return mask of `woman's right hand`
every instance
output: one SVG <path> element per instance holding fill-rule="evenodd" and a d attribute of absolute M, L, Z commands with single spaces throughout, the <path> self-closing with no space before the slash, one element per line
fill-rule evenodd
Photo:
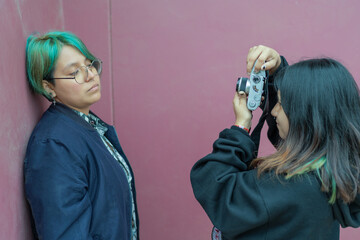
<path fill-rule="evenodd" d="M 275 50 L 269 47 L 263 46 L 264 45 L 259 45 L 253 47 L 249 49 L 249 52 L 247 58 L 247 73 L 250 74 L 256 60 L 257 60 L 255 67 L 255 71 L 265 70 L 269 70 L 270 75 L 274 73 L 281 63 L 281 59 L 279 53 Z"/>
<path fill-rule="evenodd" d="M 244 127 L 250 130 L 251 126 L 252 113 L 247 107 L 247 95 L 242 90 L 240 93 L 236 92 L 233 101 L 233 105 L 235 116 L 235 121 L 234 125 L 239 125 Z"/>

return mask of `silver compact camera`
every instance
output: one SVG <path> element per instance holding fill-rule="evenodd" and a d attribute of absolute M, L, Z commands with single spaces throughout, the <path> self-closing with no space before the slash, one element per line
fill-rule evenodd
<path fill-rule="evenodd" d="M 255 62 L 250 75 L 250 79 L 248 78 L 242 77 L 238 78 L 236 86 L 236 91 L 238 92 L 243 91 L 248 95 L 247 102 L 247 108 L 252 111 L 253 111 L 260 106 L 261 102 L 261 98 L 263 94 L 264 90 L 264 87 L 267 79 L 265 70 L 262 70 L 258 72 L 255 72 L 254 69 L 256 62 Z"/>

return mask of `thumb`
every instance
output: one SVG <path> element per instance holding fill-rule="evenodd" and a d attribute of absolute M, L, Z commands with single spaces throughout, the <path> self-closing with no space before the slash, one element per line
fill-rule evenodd
<path fill-rule="evenodd" d="M 241 105 L 245 104 L 246 106 L 247 98 L 246 93 L 244 91 L 240 91 L 239 94 L 239 101 L 240 105 Z"/>

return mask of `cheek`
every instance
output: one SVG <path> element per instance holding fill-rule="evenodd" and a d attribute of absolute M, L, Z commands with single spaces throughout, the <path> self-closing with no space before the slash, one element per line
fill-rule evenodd
<path fill-rule="evenodd" d="M 81 95 L 82 91 L 82 86 L 78 84 L 75 83 L 75 84 L 68 82 L 67 83 L 63 83 L 58 85 L 57 88 L 58 92 L 58 95 L 63 95 L 63 97 L 70 98 L 75 98 L 80 95 Z"/>
<path fill-rule="evenodd" d="M 287 117 L 284 113 L 280 114 L 282 115 L 281 118 L 281 127 L 284 134 L 287 135 L 289 130 L 289 122 Z"/>
<path fill-rule="evenodd" d="M 286 125 L 286 134 L 288 134 L 289 130 L 289 122 L 287 120 Z"/>
<path fill-rule="evenodd" d="M 71 92 L 77 92 L 81 91 L 82 87 L 82 85 L 75 83 L 68 83 L 70 84 L 63 85 L 63 87 L 64 91 Z"/>
<path fill-rule="evenodd" d="M 71 91 L 74 92 L 79 93 L 83 91 L 83 86 L 78 84 L 77 84 L 75 85 L 74 85 L 71 87 Z"/>

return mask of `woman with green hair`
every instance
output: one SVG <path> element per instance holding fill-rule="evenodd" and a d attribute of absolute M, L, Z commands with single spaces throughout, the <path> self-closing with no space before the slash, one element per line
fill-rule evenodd
<path fill-rule="evenodd" d="M 213 230 L 213 239 L 241 240 L 245 239 L 268 240 L 291 239 L 339 240 L 339 225 L 343 226 L 360 227 L 360 99 L 358 87 L 352 76 L 342 64 L 335 60 L 327 58 L 305 60 L 289 66 L 284 58 L 273 49 L 263 46 L 256 46 L 250 49 L 247 60 L 247 69 L 249 73 L 255 64 L 255 71 L 270 70 L 269 97 L 269 110 L 267 120 L 269 126 L 268 137 L 278 150 L 270 156 L 256 158 L 257 149 L 253 137 L 249 135 L 253 113 L 247 108 L 247 95 L 243 92 L 236 93 L 233 102 L 235 117 L 234 125 L 222 131 L 213 145 L 213 151 L 195 164 L 191 171 L 191 182 L 195 196 L 215 226 Z"/>
<path fill-rule="evenodd" d="M 91 105 L 100 100 L 101 94 L 101 85 L 100 76 L 102 69 L 102 61 L 94 56 L 77 36 L 69 32 L 49 32 L 43 35 L 34 34 L 28 38 L 26 48 L 26 65 L 27 77 L 32 90 L 44 96 L 52 103 L 35 127 L 29 140 L 24 163 L 25 189 L 27 199 L 30 206 L 35 228 L 34 234 L 40 239 L 111 239 L 115 240 L 124 239 L 133 240 L 138 239 L 139 225 L 137 210 L 134 177 L 131 167 L 121 147 L 114 128 L 104 122 L 90 110 Z"/>

